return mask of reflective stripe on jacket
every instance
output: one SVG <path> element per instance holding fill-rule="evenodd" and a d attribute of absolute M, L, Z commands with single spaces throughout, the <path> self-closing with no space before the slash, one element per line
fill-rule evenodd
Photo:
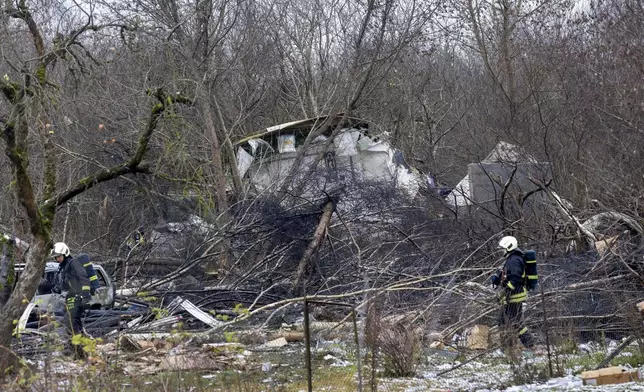
<path fill-rule="evenodd" d="M 523 253 L 517 249 L 510 253 L 507 258 L 503 268 L 503 273 L 504 279 L 502 284 L 506 292 L 502 303 L 517 303 L 524 302 L 527 298 L 527 290 L 524 283 L 525 281 L 525 265 L 523 259 Z"/>
<path fill-rule="evenodd" d="M 97 275 L 94 268 L 92 263 L 91 263 L 89 255 L 86 254 L 82 254 L 76 257 L 76 258 L 82 265 L 85 269 L 88 277 L 90 281 L 90 286 L 95 290 L 99 288 L 100 286 Z"/>

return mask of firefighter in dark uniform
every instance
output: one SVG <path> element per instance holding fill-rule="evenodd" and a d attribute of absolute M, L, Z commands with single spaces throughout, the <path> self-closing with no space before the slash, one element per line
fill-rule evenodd
<path fill-rule="evenodd" d="M 518 247 L 518 242 L 516 238 L 511 236 L 505 236 L 499 242 L 499 247 L 505 252 L 506 260 L 502 269 L 492 276 L 492 285 L 500 287 L 499 297 L 502 305 L 502 309 L 499 319 L 499 327 L 504 327 L 517 332 L 520 340 L 524 347 L 529 348 L 533 347 L 534 343 L 533 339 L 527 327 L 523 323 L 522 311 L 523 305 L 529 295 L 526 286 L 526 274 L 523 253 Z M 514 339 L 508 338 L 510 344 Z"/>
<path fill-rule="evenodd" d="M 80 261 L 71 257 L 69 248 L 63 243 L 60 242 L 55 244 L 50 253 L 54 260 L 60 264 L 59 273 L 60 290 L 66 293 L 66 305 L 67 313 L 65 316 L 65 325 L 72 336 L 83 332 L 82 317 L 90 299 L 91 284 L 86 270 L 83 266 Z M 82 348 L 78 348 L 74 350 L 77 356 L 82 356 L 83 352 Z"/>
<path fill-rule="evenodd" d="M 85 269 L 88 277 L 90 281 L 90 293 L 92 296 L 95 295 L 97 290 L 100 286 L 99 280 L 92 263 L 91 263 L 89 255 L 85 254 L 82 254 L 74 258 L 74 259 L 78 260 Z M 57 273 L 54 291 L 60 293 L 62 289 L 61 270 L 60 266 Z M 57 245 L 61 248 L 58 250 L 63 250 L 67 252 L 66 258 L 72 258 L 69 249 L 66 244 L 62 243 L 58 243 L 54 245 Z"/>

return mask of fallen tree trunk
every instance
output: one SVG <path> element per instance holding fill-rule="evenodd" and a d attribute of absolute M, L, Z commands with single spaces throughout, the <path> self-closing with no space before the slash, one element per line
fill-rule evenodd
<path fill-rule="evenodd" d="M 303 283 L 303 279 L 311 260 L 312 256 L 319 246 L 326 233 L 331 217 L 335 208 L 335 201 L 329 198 L 322 208 L 322 214 L 312 239 L 299 262 L 295 278 L 293 287 L 295 290 Z M 305 292 L 303 287 L 303 292 Z"/>
<path fill-rule="evenodd" d="M 577 217 L 572 213 L 564 201 L 545 184 L 542 182 L 533 178 L 529 178 L 530 181 L 544 191 L 560 213 L 565 218 L 576 228 L 577 233 L 576 237 L 579 245 L 585 244 L 589 248 L 598 240 L 595 234 L 581 223 Z"/>

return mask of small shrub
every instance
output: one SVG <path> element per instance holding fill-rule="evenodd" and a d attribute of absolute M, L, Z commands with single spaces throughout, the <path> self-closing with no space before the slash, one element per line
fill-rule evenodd
<path fill-rule="evenodd" d="M 570 338 L 563 341 L 559 348 L 559 353 L 564 354 L 578 354 L 579 350 L 578 344 L 572 339 Z"/>
<path fill-rule="evenodd" d="M 379 346 L 381 350 L 385 375 L 393 377 L 410 377 L 415 375 L 417 367 L 421 358 L 421 339 L 418 333 L 410 326 L 399 323 L 391 325 L 383 325 L 379 335 Z"/>
<path fill-rule="evenodd" d="M 595 368 L 606 356 L 606 352 L 595 352 L 593 353 L 588 353 L 580 355 L 569 356 L 566 358 L 564 358 L 563 364 L 565 368 L 570 369 L 574 371 L 582 371 L 591 370 Z"/>
<path fill-rule="evenodd" d="M 239 339 L 236 332 L 232 331 L 224 331 L 224 337 L 226 342 L 229 343 L 238 343 L 239 341 Z"/>
<path fill-rule="evenodd" d="M 644 355 L 638 352 L 633 353 L 633 352 L 626 351 L 612 360 L 610 364 L 613 366 L 624 365 L 628 365 L 634 368 L 641 367 L 644 363 Z"/>
<path fill-rule="evenodd" d="M 513 377 L 513 383 L 516 385 L 530 384 L 540 382 L 545 382 L 549 378 L 548 373 L 547 364 L 542 364 L 530 363 L 523 361 L 518 361 L 512 365 Z"/>

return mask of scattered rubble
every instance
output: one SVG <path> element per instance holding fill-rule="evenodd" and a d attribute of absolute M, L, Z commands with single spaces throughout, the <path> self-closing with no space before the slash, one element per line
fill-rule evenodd
<path fill-rule="evenodd" d="M 272 384 L 278 381 L 278 372 L 286 371 L 282 367 L 302 369 L 304 365 L 304 335 L 300 308 L 294 307 L 292 318 L 268 330 L 261 326 L 229 322 L 248 311 L 242 308 L 220 311 L 204 306 L 200 300 L 183 293 L 163 300 L 155 300 L 154 305 L 130 298 L 118 297 L 114 308 L 105 310 L 91 310 L 85 318 L 86 329 L 94 338 L 102 337 L 104 341 L 98 341 L 87 363 L 94 364 L 108 364 L 128 376 L 145 376 L 177 371 L 208 372 L 204 377 L 214 377 L 223 371 L 256 372 L 266 373 L 264 378 Z M 429 390 L 430 386 L 440 388 L 467 385 L 466 390 L 488 388 L 492 385 L 509 385 L 512 369 L 503 364 L 494 364 L 495 368 L 492 376 L 455 383 L 456 377 L 488 365 L 487 360 L 496 361 L 497 357 L 490 352 L 492 336 L 497 332 L 484 325 L 475 325 L 467 330 L 460 329 L 460 338 L 453 341 L 437 332 L 417 331 L 426 338 L 430 349 L 424 355 L 424 367 L 408 390 Z M 326 369 L 351 369 L 356 364 L 353 352 L 353 326 L 351 322 L 335 321 L 316 321 L 310 321 L 313 358 Z M 52 321 L 61 316 L 41 312 L 34 306 L 18 323 L 20 335 L 14 350 L 20 355 L 33 358 L 35 363 L 39 362 L 38 356 L 51 349 L 48 343 L 50 337 L 57 334 Z M 462 361 L 463 352 L 473 355 L 471 350 L 487 350 L 485 362 L 475 358 L 471 363 Z M 586 385 L 591 377 L 580 376 L 568 380 L 576 386 Z M 629 376 L 620 375 L 614 377 L 627 382 L 639 379 L 639 373 L 627 372 Z M 596 352 L 599 348 L 588 346 L 588 350 L 579 346 L 579 352 Z M 455 369 L 448 378 L 443 375 L 444 370 Z M 614 342 L 601 349 L 614 349 L 618 344 Z M 55 370 L 57 375 L 68 370 Z M 285 358 L 293 362 L 284 365 Z M 383 385 L 395 381 L 383 380 Z"/>

